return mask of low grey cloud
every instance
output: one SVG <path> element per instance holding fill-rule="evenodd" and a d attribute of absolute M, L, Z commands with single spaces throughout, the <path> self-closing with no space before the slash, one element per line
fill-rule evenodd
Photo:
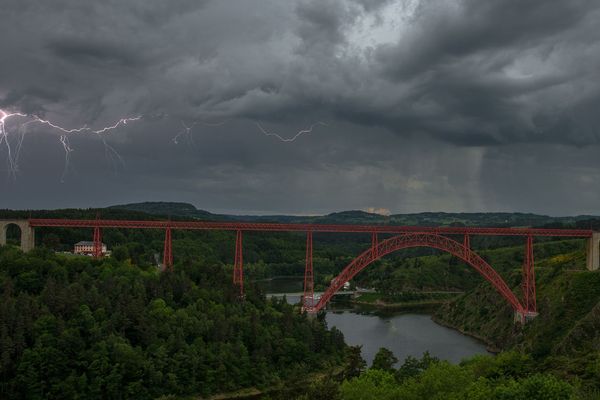
<path fill-rule="evenodd" d="M 123 157 L 123 163 L 94 135 L 71 136 L 71 163 L 64 183 L 60 183 L 63 155 L 57 132 L 42 126 L 29 126 L 16 180 L 8 175 L 0 184 L 6 193 L 0 207 L 86 206 L 159 199 L 190 201 L 200 207 L 218 211 L 311 213 L 347 209 L 389 209 L 393 212 L 432 210 L 464 211 L 495 210 L 539 211 L 556 214 L 593 213 L 600 196 L 590 189 L 597 181 L 595 152 L 600 142 L 598 107 L 600 99 L 600 3 L 590 0 L 559 2 L 501 0 L 448 2 L 439 0 L 303 0 L 284 2 L 271 0 L 221 1 L 112 0 L 104 2 L 4 0 L 0 42 L 0 107 L 40 115 L 67 126 L 101 126 L 125 116 L 142 115 L 143 119 L 102 138 Z M 288 138 L 318 121 L 327 123 L 287 144 L 262 133 L 255 123 Z M 183 130 L 182 123 L 194 128 L 171 140 Z M 560 202 L 542 201 L 544 193 Z M 56 196 L 39 196 L 49 190 L 57 191 Z"/>

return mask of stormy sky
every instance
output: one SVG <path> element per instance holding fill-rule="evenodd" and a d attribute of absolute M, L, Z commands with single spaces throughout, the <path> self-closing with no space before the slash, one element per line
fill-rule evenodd
<path fill-rule="evenodd" d="M 6 126 L 14 146 L 19 133 L 25 133 L 16 174 L 10 171 L 5 143 L 0 148 L 0 208 L 91 207 L 138 201 L 184 201 L 213 212 L 317 214 L 350 209 L 373 209 L 395 213 L 427 211 L 524 211 L 555 215 L 600 214 L 600 2 L 593 0 L 548 1 L 536 0 L 297 0 L 102 0 L 0 0 L 0 108 L 46 118 L 65 127 L 89 126 L 98 129 L 123 117 L 142 116 L 140 120 L 103 135 L 70 134 L 69 168 L 64 172 L 65 152 L 57 130 L 41 124 L 22 125 L 14 119 Z M 264 133 L 260 128 L 290 139 L 302 130 L 313 129 L 290 142 Z"/>

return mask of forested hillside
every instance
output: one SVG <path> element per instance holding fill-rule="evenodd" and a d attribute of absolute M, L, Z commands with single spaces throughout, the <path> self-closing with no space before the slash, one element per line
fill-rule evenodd
<path fill-rule="evenodd" d="M 57 398 L 154 398 L 167 395 L 207 395 L 251 387 L 262 389 L 285 388 L 306 380 L 304 399 L 414 399 L 435 398 L 506 399 L 579 398 L 582 389 L 571 379 L 571 383 L 542 372 L 536 355 L 509 353 L 496 358 L 477 357 L 456 367 L 429 357 L 418 360 L 409 358 L 397 369 L 393 367 L 393 355 L 381 351 L 369 372 L 354 351 L 347 351 L 341 334 L 335 329 L 327 330 L 320 318 L 310 320 L 282 301 L 267 301 L 250 287 L 246 301 L 240 301 L 231 286 L 229 276 L 223 266 L 195 264 L 180 267 L 176 273 L 159 273 L 152 269 L 140 269 L 125 262 L 56 255 L 41 249 L 25 255 L 13 247 L 0 248 L 0 397 L 36 399 Z M 588 321 L 584 321 L 560 346 L 569 351 L 575 346 L 590 346 Z M 325 378 L 311 379 L 309 371 L 323 371 Z M 272 398 L 291 398 L 283 392 L 274 391 Z M 589 374 L 588 379 L 595 377 L 588 363 Z M 328 375 L 337 370 L 343 371 L 341 375 Z M 505 326 L 513 327 L 509 319 Z"/>
<path fill-rule="evenodd" d="M 585 255 L 582 246 L 569 252 L 566 247 L 564 252 L 544 257 L 540 256 L 536 265 L 537 301 L 539 316 L 522 328 L 518 325 L 512 324 L 513 312 L 504 300 L 486 283 L 482 283 L 473 290 L 439 309 L 436 314 L 436 320 L 484 339 L 497 348 L 506 350 L 515 349 L 531 355 L 541 370 L 554 372 L 560 376 L 582 381 L 600 391 L 600 271 L 585 271 Z M 513 287 L 515 292 L 519 293 L 520 271 L 516 269 L 509 273 L 509 282 Z"/>
<path fill-rule="evenodd" d="M 283 301 L 268 301 L 250 287 L 246 299 L 241 301 L 232 287 L 229 273 L 221 264 L 198 261 L 178 266 L 175 273 L 160 273 L 154 268 L 144 269 L 116 259 L 94 260 L 84 257 L 63 256 L 41 249 L 25 255 L 11 246 L 0 249 L 0 398 L 43 399 L 83 398 L 90 399 L 149 399 L 168 394 L 206 395 L 250 387 L 266 388 L 306 379 L 305 372 L 340 364 L 345 347 L 342 334 L 335 329 L 327 330 L 320 319 L 309 320 Z"/>
<path fill-rule="evenodd" d="M 495 356 L 476 356 L 454 365 L 432 358 L 427 354 L 421 359 L 408 358 L 398 366 L 394 365 L 397 360 L 388 350 L 381 348 L 369 370 L 363 363 L 361 373 L 342 382 L 330 381 L 314 385 L 302 399 L 322 398 L 346 400 L 387 399 L 391 400 L 422 399 L 532 399 L 581 399 L 590 400 L 600 398 L 600 271 L 585 271 L 585 243 L 581 239 L 537 244 L 535 248 L 537 281 L 538 317 L 524 326 L 513 322 L 513 311 L 503 298 L 486 282 L 476 275 L 478 283 L 464 294 L 440 307 L 435 314 L 435 319 L 439 322 L 480 338 L 502 352 Z M 452 259 L 448 256 L 416 257 L 394 270 L 392 265 L 380 266 L 373 271 L 377 283 L 388 290 L 404 288 L 403 284 L 411 281 L 411 263 L 431 272 L 443 270 Z M 503 276 L 516 293 L 520 295 L 522 247 L 510 247 L 485 251 L 481 253 Z"/>
<path fill-rule="evenodd" d="M 357 400 L 426 400 L 572 400 L 595 399 L 594 395 L 577 386 L 550 374 L 539 373 L 536 369 L 535 362 L 531 357 L 514 352 L 504 353 L 496 357 L 486 356 L 476 356 L 457 365 L 435 359 L 426 354 L 421 359 L 409 358 L 398 368 L 394 368 L 389 362 L 393 360 L 387 350 L 382 348 L 378 354 L 380 362 L 362 373 L 337 385 L 333 381 L 313 386 L 308 394 L 298 399 Z"/>
<path fill-rule="evenodd" d="M 240 301 L 231 286 L 229 272 L 223 266 L 198 263 L 178 267 L 176 273 L 159 273 L 153 268 L 140 269 L 125 261 L 110 259 L 96 261 L 88 258 L 57 255 L 42 249 L 25 255 L 13 247 L 0 248 L 0 377 L 0 398 L 154 398 L 165 395 L 207 395 L 251 387 L 262 389 L 287 387 L 310 378 L 306 371 L 324 371 L 326 376 L 343 365 L 342 374 L 307 381 L 305 399 L 412 399 L 435 398 L 506 399 L 579 398 L 587 392 L 577 382 L 581 377 L 588 388 L 598 376 L 593 359 L 595 324 L 593 309 L 559 340 L 552 336 L 558 356 L 551 358 L 526 348 L 527 340 L 518 349 L 525 350 L 525 354 L 509 353 L 496 358 L 478 357 L 456 366 L 427 357 L 421 360 L 408 359 L 397 369 L 393 367 L 393 355 L 383 352 L 369 372 L 354 351 L 347 352 L 342 335 L 335 329 L 327 330 L 321 319 L 308 320 L 291 306 L 279 301 L 267 301 L 250 287 L 246 301 Z M 487 320 L 494 320 L 519 343 L 510 312 L 503 317 L 503 304 L 494 304 L 494 294 L 477 302 L 481 309 L 492 309 Z M 579 252 L 564 256 L 552 255 L 556 250 L 546 249 L 550 258 L 539 263 L 541 270 L 558 260 L 566 271 L 579 262 Z M 585 279 L 589 273 L 580 271 L 574 285 L 589 288 L 583 295 L 591 300 L 598 282 Z M 546 335 L 564 320 L 550 315 L 544 318 L 554 324 L 538 334 Z M 491 251 L 496 261 L 514 253 L 516 248 Z M 571 357 L 573 350 L 582 355 L 591 350 L 586 363 Z M 272 398 L 291 398 L 279 393 L 274 391 Z M 566 367 L 579 365 L 580 371 L 569 371 Z M 574 298 L 567 302 L 572 314 Z M 564 326 L 571 326 L 573 319 L 567 319 Z M 464 297 L 479 296 L 477 291 Z M 562 373 L 567 380 L 557 379 Z"/>
<path fill-rule="evenodd" d="M 156 261 L 161 259 L 164 231 L 105 229 L 102 238 L 113 252 L 113 258 L 98 260 L 53 253 L 71 249 L 74 242 L 91 239 L 90 229 L 36 229 L 37 250 L 25 255 L 13 247 L 0 248 L 0 398 L 153 398 L 165 395 L 209 395 L 244 388 L 279 388 L 311 378 L 305 371 L 338 372 L 342 363 L 355 373 L 330 376 L 324 383 L 317 379 L 307 398 L 365 399 L 383 387 L 396 398 L 466 398 L 532 398 L 553 389 L 565 399 L 600 390 L 600 273 L 585 271 L 584 240 L 537 239 L 535 246 L 539 317 L 523 328 L 513 323 L 513 313 L 503 300 L 474 270 L 452 256 L 427 248 L 410 249 L 384 257 L 359 274 L 352 282 L 361 286 L 375 287 L 385 301 L 421 300 L 438 291 L 442 300 L 449 298 L 442 292 L 467 292 L 437 310 L 436 320 L 483 339 L 495 348 L 514 351 L 495 363 L 487 358 L 475 359 L 455 367 L 442 362 L 408 360 L 406 368 L 361 373 L 359 357 L 348 355 L 341 333 L 325 328 L 322 319 L 309 320 L 285 302 L 266 300 L 252 281 L 282 275 L 303 276 L 306 235 L 295 233 L 247 233 L 244 237 L 244 263 L 248 297 L 241 302 L 230 285 L 235 241 L 234 232 L 173 231 L 175 273 L 161 273 Z M 369 234 L 314 234 L 315 281 L 317 289 L 326 287 L 336 274 L 371 244 Z M 524 250 L 522 238 L 473 237 L 470 244 L 519 294 Z M 103 219 L 164 219 L 164 215 L 114 208 L 100 210 L 0 211 L 0 217 L 26 217 L 93 218 L 100 212 Z M 358 223 L 365 215 L 352 212 L 331 217 Z M 448 382 L 447 386 L 430 389 L 432 380 Z M 14 232 L 9 232 L 9 242 L 16 244 Z M 195 212 L 187 206 L 179 206 L 184 212 Z"/>

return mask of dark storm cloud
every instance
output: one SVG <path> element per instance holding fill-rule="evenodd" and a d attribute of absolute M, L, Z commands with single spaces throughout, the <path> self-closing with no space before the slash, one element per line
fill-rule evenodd
<path fill-rule="evenodd" d="M 508 1 L 468 1 L 456 10 L 449 10 L 433 2 L 421 6 L 415 21 L 420 25 L 397 44 L 381 47 L 376 54 L 386 76 L 396 82 L 416 82 L 407 98 L 414 104 L 422 102 L 439 111 L 428 118 L 418 119 L 416 128 L 461 145 L 487 145 L 520 141 L 570 143 L 598 143 L 599 135 L 590 135 L 585 125 L 578 122 L 581 118 L 570 118 L 575 109 L 581 109 L 589 100 L 585 92 L 567 99 L 565 94 L 580 85 L 597 88 L 598 72 L 570 62 L 575 59 L 588 65 L 599 65 L 597 32 L 593 27 L 597 24 L 599 3 L 590 1 L 561 2 L 551 5 L 541 1 L 524 2 Z M 563 115 L 557 118 L 557 108 Z M 565 131 L 565 124 L 569 124 L 569 129 Z M 408 102 L 402 106 L 410 107 Z"/>
<path fill-rule="evenodd" d="M 125 48 L 113 43 L 93 42 L 81 39 L 68 38 L 63 40 L 58 39 L 53 42 L 48 44 L 48 49 L 55 55 L 71 63 L 78 64 L 76 63 L 93 64 L 100 66 L 108 64 L 115 64 L 132 67 L 137 65 L 141 65 L 141 58 L 136 54 L 135 49 Z"/>
<path fill-rule="evenodd" d="M 3 0 L 0 51 L 0 106 L 42 115 L 68 126 L 101 126 L 125 115 L 144 115 L 144 120 L 104 138 L 123 156 L 125 166 L 117 162 L 117 175 L 105 173 L 115 167 L 98 137 L 72 137 L 72 168 L 53 205 L 86 205 L 93 199 L 100 204 L 158 198 L 193 201 L 200 207 L 226 210 L 316 212 L 346 208 L 386 207 L 397 211 L 446 210 L 535 208 L 534 195 L 522 199 L 523 188 L 511 188 L 507 165 L 526 165 L 528 155 L 541 159 L 545 153 L 565 156 L 555 161 L 563 182 L 588 194 L 570 202 L 573 210 L 590 210 L 600 199 L 582 188 L 598 179 L 586 169 L 587 180 L 574 179 L 583 169 L 571 167 L 580 151 L 593 169 L 592 153 L 600 143 L 598 106 L 600 102 L 600 2 L 579 0 L 563 2 L 501 0 L 448 2 L 440 0 L 269 0 L 225 1 L 111 0 L 102 2 Z M 40 139 L 45 132 L 56 140 L 56 132 L 30 125 L 18 183 L 1 183 L 10 189 L 6 206 L 43 205 L 35 188 L 40 186 L 34 171 L 47 168 L 60 176 L 61 144 Z M 263 135 L 255 123 L 289 138 L 317 121 L 327 122 L 291 144 Z M 185 134 L 175 144 L 171 139 L 183 130 L 181 122 L 194 125 L 194 142 Z M 539 178 L 538 194 L 551 184 L 541 169 L 531 168 Z M 85 189 L 86 171 L 105 186 Z M 561 214 L 559 205 L 545 203 L 536 210 Z M 504 194 L 493 200 L 490 190 L 497 182 Z M 514 150 L 527 147 L 527 154 Z"/>
<path fill-rule="evenodd" d="M 444 64 L 453 64 L 465 62 L 459 58 L 475 55 L 490 51 L 505 50 L 513 52 L 541 45 L 541 41 L 568 30 L 579 23 L 596 5 L 591 0 L 550 3 L 537 0 L 526 2 L 515 0 L 498 0 L 482 1 L 470 0 L 463 2 L 459 10 L 448 10 L 453 7 L 440 7 L 440 3 L 434 1 L 421 4 L 417 19 L 421 27 L 415 29 L 400 45 L 382 50 L 379 56 L 391 75 L 397 79 L 422 73 Z"/>
<path fill-rule="evenodd" d="M 264 1 L 188 3 L 172 8 L 165 2 L 124 1 L 81 4 L 73 0 L 63 0 L 40 9 L 18 8 L 13 19 L 15 31 L 25 21 L 32 21 L 36 29 L 21 32 L 3 53 L 16 55 L 17 60 L 4 64 L 2 84 L 5 98 L 15 93 L 60 92 L 54 96 L 71 100 L 70 106 L 93 108 L 91 115 L 110 112 L 109 97 L 126 97 L 124 106 L 134 113 L 173 113 L 184 116 L 212 115 L 269 119 L 294 118 L 299 109 L 305 114 L 317 111 L 335 118 L 356 118 L 355 123 L 384 125 L 398 134 L 422 133 L 462 145 L 486 145 L 519 141 L 540 141 L 594 143 L 599 139 L 572 121 L 569 114 L 586 108 L 587 95 L 572 96 L 566 104 L 561 97 L 578 83 L 596 86 L 597 70 L 568 62 L 576 55 L 597 67 L 599 60 L 594 24 L 598 19 L 597 1 L 560 2 L 550 7 L 545 1 L 519 2 L 511 0 L 448 2 L 429 1 L 420 3 L 410 12 L 384 1 L 306 1 L 282 4 Z M 384 24 L 388 29 L 371 43 L 356 33 L 361 28 L 366 36 Z M 555 130 L 569 126 L 571 131 L 557 136 Z M 29 58 L 38 59 L 22 69 L 18 66 Z M 564 114 L 560 119 L 555 117 L 556 107 Z M 580 35 L 587 35 L 587 43 L 581 41 Z M 393 15 L 403 10 L 407 16 Z"/>

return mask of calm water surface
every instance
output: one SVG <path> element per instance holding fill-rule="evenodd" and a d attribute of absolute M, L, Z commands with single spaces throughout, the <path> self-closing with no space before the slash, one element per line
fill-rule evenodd
<path fill-rule="evenodd" d="M 326 321 L 330 327 L 334 326 L 343 332 L 346 342 L 351 345 L 362 345 L 362 354 L 364 358 L 370 365 L 376 353 L 380 347 L 384 347 L 392 351 L 401 362 L 408 356 L 420 357 L 425 351 L 429 351 L 431 355 L 457 364 L 461 359 L 478 354 L 487 354 L 485 345 L 480 342 L 457 331 L 439 325 L 432 321 L 430 315 L 412 313 L 382 312 L 375 310 L 368 311 L 363 308 L 350 308 L 346 306 L 343 310 L 327 310 Z M 281 296 L 285 293 L 288 301 L 292 303 L 299 303 L 302 289 L 302 281 L 297 278 L 279 278 L 268 281 L 260 282 L 266 292 L 276 296 Z"/>
<path fill-rule="evenodd" d="M 343 332 L 346 342 L 352 345 L 362 345 L 362 356 L 370 364 L 380 347 L 384 347 L 392 351 L 397 358 L 402 361 L 408 356 L 420 357 L 425 351 L 429 351 L 431 355 L 457 364 L 463 358 L 478 354 L 487 354 L 485 345 L 468 336 L 463 335 L 457 331 L 439 325 L 432 321 L 430 315 L 409 313 L 401 314 L 391 314 L 378 315 L 374 313 L 362 314 L 352 311 L 335 312 L 331 311 L 327 313 L 326 320 L 329 326 L 334 326 Z"/>

